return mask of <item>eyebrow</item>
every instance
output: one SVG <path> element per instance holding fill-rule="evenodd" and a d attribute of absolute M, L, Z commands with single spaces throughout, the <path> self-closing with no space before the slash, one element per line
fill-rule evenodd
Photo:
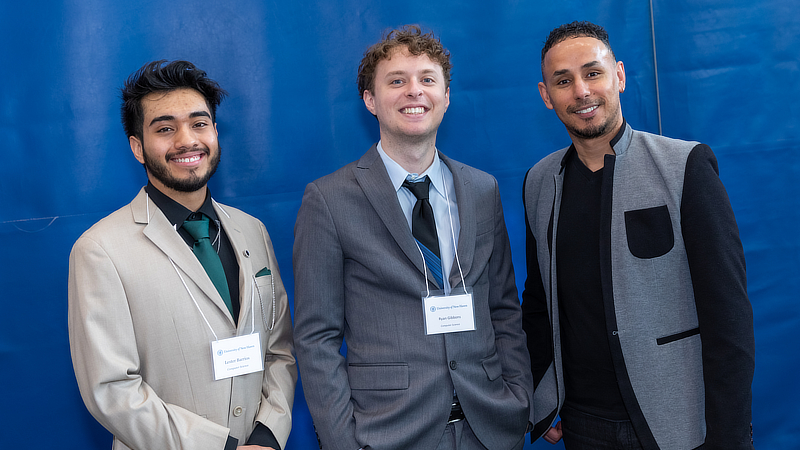
<path fill-rule="evenodd" d="M 407 71 L 400 70 L 387 73 L 385 77 L 390 77 L 400 75 L 407 75 L 408 73 Z M 419 71 L 419 73 L 427 75 L 432 74 L 436 74 L 436 70 L 432 69 L 426 69 Z"/>
<path fill-rule="evenodd" d="M 153 118 L 149 125 L 151 126 L 158 122 L 175 120 L 175 117 L 171 115 L 163 115 Z M 196 111 L 189 114 L 189 118 L 204 117 L 211 118 L 210 114 L 206 111 Z"/>
<path fill-rule="evenodd" d="M 583 65 L 582 67 L 583 69 L 588 68 L 596 67 L 601 65 L 600 61 L 594 60 Z M 567 69 L 562 69 L 564 70 L 555 71 L 552 76 L 555 77 L 568 73 L 570 71 Z"/>

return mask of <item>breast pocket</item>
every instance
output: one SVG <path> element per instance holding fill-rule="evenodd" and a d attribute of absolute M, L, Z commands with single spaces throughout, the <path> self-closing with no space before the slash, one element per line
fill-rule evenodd
<path fill-rule="evenodd" d="M 674 234 L 668 207 L 664 205 L 656 207 L 629 211 L 625 211 L 625 221 L 627 240 L 630 251 L 636 258 L 649 259 L 665 255 L 674 247 Z"/>

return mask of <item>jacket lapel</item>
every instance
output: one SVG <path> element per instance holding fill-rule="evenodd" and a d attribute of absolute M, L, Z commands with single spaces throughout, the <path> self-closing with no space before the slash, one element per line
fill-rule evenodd
<path fill-rule="evenodd" d="M 461 274 L 459 272 L 458 262 L 459 262 L 466 278 L 471 268 L 473 260 L 476 240 L 477 224 L 476 206 L 472 185 L 472 178 L 465 165 L 452 160 L 447 157 L 440 152 L 439 156 L 442 161 L 450 170 L 453 176 L 456 201 L 458 208 L 460 230 L 456 249 L 458 261 L 454 261 L 449 276 L 450 285 L 454 288 L 462 284 Z"/>
<path fill-rule="evenodd" d="M 252 312 L 254 289 L 254 278 L 253 267 L 249 259 L 250 252 L 245 238 L 237 222 L 232 219 L 224 208 L 214 200 L 213 205 L 224 230 L 228 237 L 236 257 L 239 268 L 239 286 L 240 298 L 233 301 L 240 301 L 240 308 L 238 325 L 239 331 L 249 330 L 251 321 L 246 319 Z"/>
<path fill-rule="evenodd" d="M 412 263 L 422 273 L 426 272 L 422 255 L 407 224 L 407 221 L 397 199 L 397 194 L 391 185 L 391 181 L 375 145 L 373 145 L 369 150 L 358 162 L 354 171 L 354 175 L 365 196 L 401 249 Z M 438 285 L 429 271 L 428 278 L 433 284 Z"/>
<path fill-rule="evenodd" d="M 192 282 L 216 305 L 233 326 L 233 320 L 224 302 L 199 261 L 158 207 L 150 200 L 143 188 L 131 204 L 135 223 L 146 224 L 143 233 L 149 239 L 174 262 L 177 267 L 184 273 L 184 279 L 187 283 Z"/>

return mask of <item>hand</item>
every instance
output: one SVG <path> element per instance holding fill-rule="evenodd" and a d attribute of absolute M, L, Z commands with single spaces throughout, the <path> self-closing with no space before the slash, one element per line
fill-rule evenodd
<path fill-rule="evenodd" d="M 545 440 L 551 444 L 556 444 L 562 437 L 562 425 L 560 420 L 556 425 L 548 430 L 543 437 Z"/>
<path fill-rule="evenodd" d="M 246 445 L 244 446 L 239 446 L 238 445 L 237 450 L 260 450 L 258 449 L 267 450 L 275 450 L 274 448 L 270 447 L 266 447 L 255 445 Z"/>

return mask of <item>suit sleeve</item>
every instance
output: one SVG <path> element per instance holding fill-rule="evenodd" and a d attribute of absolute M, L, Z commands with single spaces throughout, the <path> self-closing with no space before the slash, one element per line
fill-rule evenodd
<path fill-rule="evenodd" d="M 529 171 L 523 183 L 523 203 L 526 207 L 525 216 L 526 244 L 526 279 L 522 296 L 523 329 L 526 334 L 528 350 L 531 362 L 531 369 L 534 386 L 534 391 L 543 378 L 548 368 L 552 365 L 554 360 L 551 324 L 547 306 L 547 302 L 539 264 L 537 242 L 530 225 L 527 212 L 526 191 Z M 534 413 L 532 409 L 531 418 L 534 428 L 531 432 L 531 438 L 534 439 L 542 435 L 553 421 L 555 417 L 555 411 L 546 417 L 538 423 L 534 422 Z"/>
<path fill-rule="evenodd" d="M 262 388 L 261 406 L 255 420 L 268 428 L 267 432 L 254 435 L 263 436 L 268 440 L 253 441 L 253 435 L 247 443 L 270 443 L 273 439 L 267 433 L 271 432 L 281 447 L 285 447 L 292 426 L 292 409 L 297 377 L 297 370 L 293 352 L 291 319 L 288 304 L 287 294 L 281 279 L 271 240 L 263 224 L 259 224 L 263 240 L 269 259 L 269 265 L 275 285 L 275 321 L 272 331 L 264 330 L 269 336 L 265 350 L 264 373 Z M 261 318 L 266 320 L 268 325 L 272 323 L 272 317 Z"/>
<path fill-rule="evenodd" d="M 755 363 L 755 351 L 752 309 L 747 293 L 744 254 L 735 219 L 726 191 L 719 178 L 716 158 L 708 146 L 701 144 L 693 149 L 688 158 L 681 205 L 681 225 L 692 279 L 702 343 L 703 372 L 706 396 L 705 400 L 707 433 L 704 449 L 752 449 L 751 436 L 751 388 Z"/>
<path fill-rule="evenodd" d="M 156 449 L 180 449 L 184 448 L 216 450 L 224 449 L 228 435 L 228 429 L 178 406 L 162 401 L 157 394 L 140 376 L 140 360 L 126 293 L 113 262 L 100 244 L 83 236 L 76 243 L 70 256 L 68 285 L 69 307 L 68 322 L 71 354 L 76 377 L 82 398 L 90 412 L 101 424 L 129 447 Z"/>
<path fill-rule="evenodd" d="M 295 226 L 295 239 L 293 251 L 293 264 L 295 280 L 294 316 L 295 320 L 294 339 L 305 395 L 322 448 L 334 450 L 354 450 L 368 443 L 358 443 L 355 438 L 355 424 L 349 384 L 344 358 L 340 352 L 343 341 L 345 319 L 344 257 L 334 221 L 325 199 L 316 184 L 311 183 L 306 188 Z"/>
<path fill-rule="evenodd" d="M 502 363 L 504 377 L 507 382 L 521 388 L 518 394 L 527 398 L 529 405 L 533 390 L 533 384 L 529 367 L 529 356 L 526 346 L 525 335 L 522 329 L 522 318 L 512 262 L 510 245 L 499 191 L 495 180 L 494 189 L 495 203 L 495 241 L 489 265 L 490 277 L 489 303 L 491 310 L 491 318 L 495 332 L 495 341 Z"/>

